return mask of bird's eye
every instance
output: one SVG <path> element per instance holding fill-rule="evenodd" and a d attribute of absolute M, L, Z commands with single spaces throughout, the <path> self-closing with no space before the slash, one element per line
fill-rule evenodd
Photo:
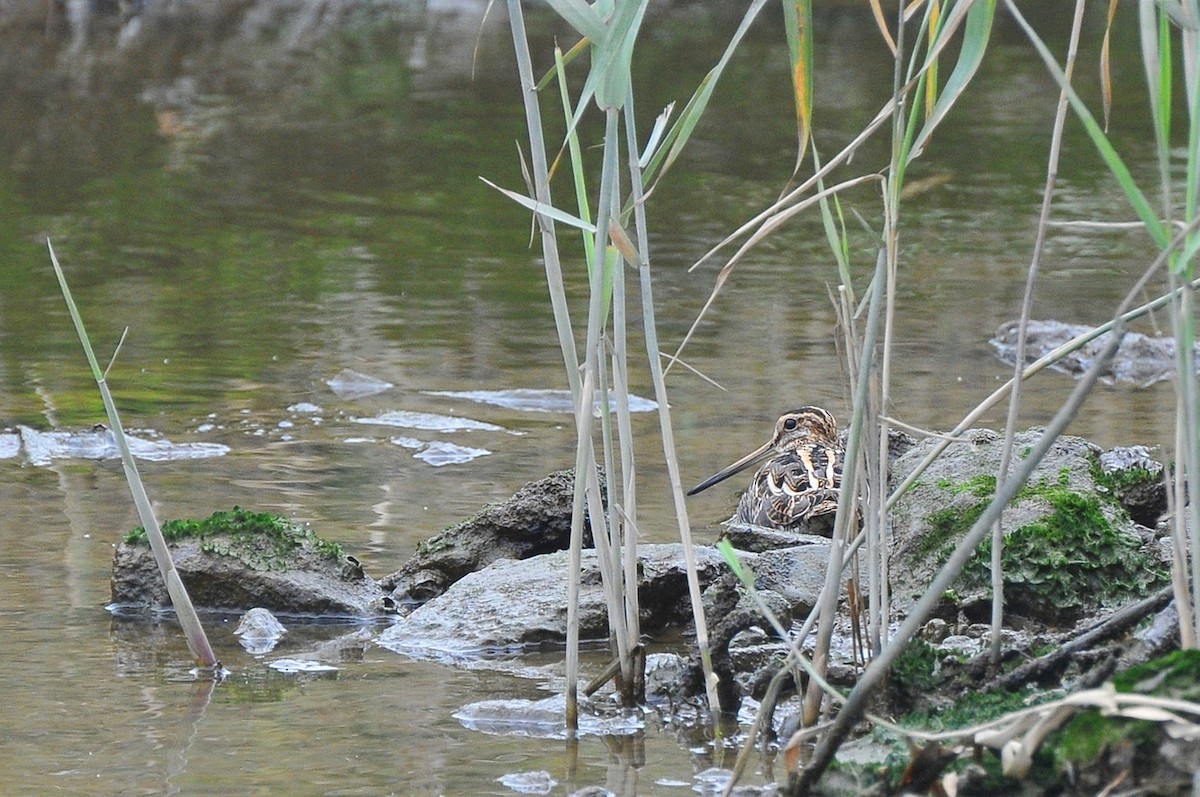
<path fill-rule="evenodd" d="M 789 431 L 793 430 L 797 427 L 798 421 L 794 418 L 787 418 L 784 422 L 783 426 L 785 430 Z"/>

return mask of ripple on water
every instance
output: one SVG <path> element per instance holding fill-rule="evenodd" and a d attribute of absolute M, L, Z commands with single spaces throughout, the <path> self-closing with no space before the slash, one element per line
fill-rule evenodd
<path fill-rule="evenodd" d="M 393 387 L 391 383 L 348 369 L 344 369 L 330 379 L 326 380 L 326 384 L 332 389 L 335 394 L 343 398 L 361 398 L 384 392 Z"/>
<path fill-rule="evenodd" d="M 483 456 L 489 455 L 493 452 L 486 449 L 468 447 L 442 441 L 426 442 L 407 437 L 396 437 L 391 439 L 392 443 L 408 449 L 414 449 L 419 452 L 414 454 L 414 458 L 423 460 L 434 467 L 440 467 L 452 464 L 462 464 Z"/>

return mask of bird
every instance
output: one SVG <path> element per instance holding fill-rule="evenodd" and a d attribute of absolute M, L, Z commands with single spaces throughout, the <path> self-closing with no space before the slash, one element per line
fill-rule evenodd
<path fill-rule="evenodd" d="M 772 438 L 765 444 L 693 487 L 687 495 L 694 495 L 758 463 L 762 463 L 739 502 L 734 522 L 787 530 L 807 527 L 811 519 L 836 513 L 843 473 L 844 450 L 839 440 L 836 421 L 831 413 L 820 407 L 805 406 L 785 413 L 777 420 Z"/>

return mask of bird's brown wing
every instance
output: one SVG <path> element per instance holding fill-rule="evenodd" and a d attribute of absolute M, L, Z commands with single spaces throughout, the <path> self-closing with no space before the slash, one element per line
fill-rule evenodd
<path fill-rule="evenodd" d="M 809 518 L 836 511 L 842 474 L 842 453 L 839 449 L 818 445 L 807 445 L 781 454 L 767 462 L 757 473 L 749 489 L 743 496 L 739 505 L 738 520 L 763 526 L 785 528 L 798 525 Z"/>

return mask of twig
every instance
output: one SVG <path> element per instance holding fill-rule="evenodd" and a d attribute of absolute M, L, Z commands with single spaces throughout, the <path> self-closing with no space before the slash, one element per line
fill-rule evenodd
<path fill-rule="evenodd" d="M 1090 647 L 1098 642 L 1111 638 L 1128 630 L 1150 614 L 1160 610 L 1169 603 L 1172 596 L 1172 587 L 1166 587 L 1146 598 L 1112 613 L 1086 632 L 1074 638 L 1044 656 L 1026 663 L 997 679 L 994 686 L 1008 690 L 1015 690 L 1050 673 L 1060 670 L 1073 655 Z"/>

